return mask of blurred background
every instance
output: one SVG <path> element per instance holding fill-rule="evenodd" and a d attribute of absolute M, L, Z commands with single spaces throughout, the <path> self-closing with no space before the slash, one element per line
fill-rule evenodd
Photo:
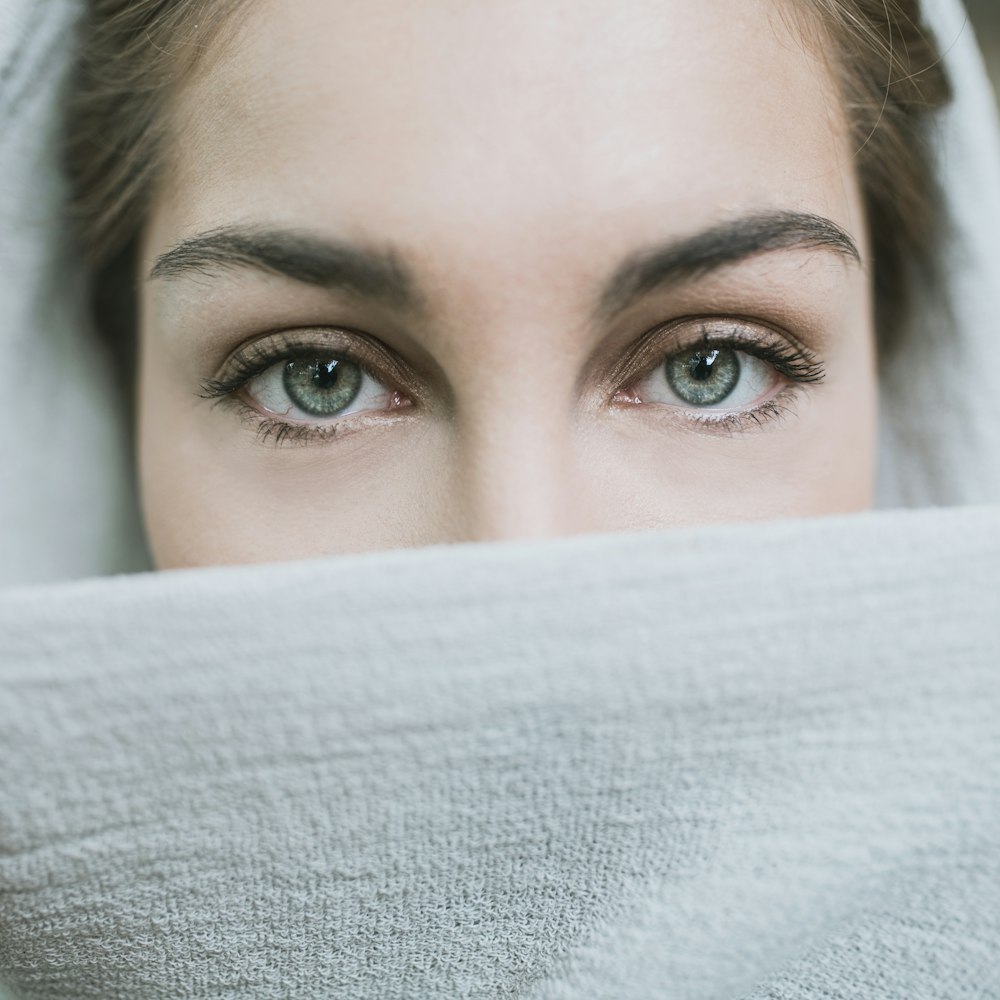
<path fill-rule="evenodd" d="M 1000 0 L 967 0 L 967 6 L 981 46 L 989 64 L 995 87 L 1000 95 Z"/>

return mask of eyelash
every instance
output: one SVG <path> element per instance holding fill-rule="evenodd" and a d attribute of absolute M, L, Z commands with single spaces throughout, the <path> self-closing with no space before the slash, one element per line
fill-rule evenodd
<path fill-rule="evenodd" d="M 203 398 L 220 398 L 234 395 L 252 380 L 267 371 L 273 364 L 312 357 L 325 348 L 318 345 L 311 347 L 293 347 L 286 342 L 281 343 L 253 344 L 246 349 L 246 353 L 238 353 L 231 358 L 228 365 L 230 372 L 225 378 L 209 379 L 202 382 Z M 336 355 L 364 367 L 360 359 L 341 349 L 337 349 Z M 254 352 L 252 358 L 249 352 Z"/>
<path fill-rule="evenodd" d="M 714 432 L 734 435 L 761 427 L 773 420 L 779 420 L 791 413 L 803 388 L 807 385 L 821 383 L 825 378 L 825 367 L 816 355 L 802 344 L 764 342 L 749 332 L 749 328 L 762 329 L 760 324 L 732 317 L 717 321 L 728 324 L 730 334 L 711 334 L 709 320 L 701 320 L 699 335 L 682 337 L 665 351 L 656 348 L 666 333 L 682 325 L 690 325 L 690 320 L 674 321 L 656 328 L 641 338 L 631 353 L 632 358 L 655 352 L 658 361 L 652 365 L 647 364 L 627 381 L 632 386 L 652 372 L 670 356 L 697 348 L 729 349 L 751 355 L 768 363 L 789 381 L 777 394 L 751 409 L 710 411 L 701 411 L 693 407 L 677 407 L 683 414 L 680 418 Z M 661 405 L 657 404 L 626 404 L 631 405 Z"/>
<path fill-rule="evenodd" d="M 651 373 L 670 356 L 693 348 L 729 349 L 751 355 L 768 363 L 790 382 L 776 394 L 753 409 L 713 411 L 711 416 L 697 415 L 697 407 L 676 407 L 684 413 L 682 418 L 712 431 L 734 434 L 760 427 L 789 413 L 804 386 L 823 382 L 826 370 L 816 355 L 802 345 L 767 343 L 752 335 L 734 332 L 749 327 L 749 323 L 729 316 L 729 334 L 711 334 L 707 320 L 701 321 L 700 336 L 682 338 L 659 352 L 654 345 L 672 329 L 690 321 L 677 321 L 658 327 L 641 337 L 629 354 L 631 360 L 656 353 L 656 363 L 629 373 L 627 380 L 620 373 L 616 380 L 622 388 L 633 385 Z M 203 380 L 201 397 L 239 406 L 241 416 L 255 425 L 257 441 L 284 444 L 321 442 L 336 437 L 341 421 L 319 424 L 297 423 L 266 416 L 238 395 L 242 389 L 277 363 L 313 358 L 327 347 L 314 341 L 308 342 L 287 335 L 252 343 L 231 357 L 224 377 Z M 394 385 L 397 379 L 388 378 L 348 345 L 344 335 L 358 337 L 360 333 L 344 331 L 341 341 L 329 354 L 358 365 L 372 378 L 400 392 Z M 387 350 L 380 345 L 374 353 L 385 354 Z M 664 404 L 630 404 L 660 407 Z M 364 342 L 371 344 L 371 339 L 364 335 Z"/>
<path fill-rule="evenodd" d="M 386 350 L 358 332 L 344 330 L 333 349 L 314 340 L 309 341 L 286 334 L 271 339 L 251 343 L 232 356 L 227 363 L 227 373 L 223 377 L 203 380 L 201 397 L 237 406 L 240 416 L 254 425 L 258 442 L 279 445 L 289 443 L 308 443 L 335 438 L 342 420 L 321 424 L 296 423 L 265 415 L 237 395 L 250 382 L 278 363 L 311 359 L 324 351 L 357 365 L 372 378 L 393 388 L 398 379 L 389 377 L 349 345 L 349 338 L 358 338 L 369 344 L 374 354 L 386 356 Z"/>

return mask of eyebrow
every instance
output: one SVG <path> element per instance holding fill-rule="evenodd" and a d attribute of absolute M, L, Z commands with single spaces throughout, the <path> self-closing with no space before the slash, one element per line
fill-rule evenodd
<path fill-rule="evenodd" d="M 749 215 L 723 222 L 692 236 L 640 251 L 629 256 L 615 271 L 602 292 L 596 312 L 598 317 L 608 318 L 641 297 L 655 290 L 704 277 L 713 272 L 761 254 L 782 250 L 797 249 L 825 251 L 861 266 L 862 259 L 856 243 L 847 232 L 831 220 L 814 214 L 786 211 L 773 211 Z"/>
<path fill-rule="evenodd" d="M 183 240 L 158 257 L 150 272 L 149 279 L 167 279 L 191 273 L 210 273 L 221 268 L 248 268 L 279 275 L 322 288 L 349 290 L 402 311 L 418 311 L 424 303 L 416 279 L 401 254 L 391 248 L 365 247 L 296 230 L 246 226 L 225 226 Z M 598 298 L 594 316 L 605 320 L 641 297 L 659 289 L 697 279 L 760 254 L 789 249 L 820 250 L 861 265 L 861 255 L 853 238 L 832 220 L 813 214 L 788 211 L 769 211 L 725 221 L 692 236 L 672 240 L 632 253 L 615 269 Z"/>
<path fill-rule="evenodd" d="M 419 304 L 416 283 L 400 254 L 392 249 L 374 249 L 291 229 L 238 226 L 225 226 L 207 231 L 180 242 L 157 258 L 148 279 L 171 278 L 191 273 L 209 274 L 220 269 L 247 268 L 287 277 L 299 282 L 330 289 L 346 289 L 401 310 L 415 310 Z"/>

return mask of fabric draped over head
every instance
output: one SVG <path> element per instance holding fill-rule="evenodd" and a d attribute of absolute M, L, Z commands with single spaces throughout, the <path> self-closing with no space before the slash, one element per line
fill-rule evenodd
<path fill-rule="evenodd" d="M 1000 371 L 1000 154 L 995 103 L 958 0 L 938 0 L 927 7 L 958 93 L 937 134 L 940 175 L 953 232 L 942 252 L 948 295 L 924 288 L 902 351 L 883 377 L 880 509 L 867 515 L 502 545 L 469 545 L 265 566 L 111 576 L 145 566 L 110 365 L 95 346 L 83 307 L 83 279 L 65 240 L 53 143 L 76 0 L 0 0 L 0 396 L 12 418 L 0 446 L 0 977 L 13 998 L 309 997 L 693 1000 L 828 996 L 974 998 L 1000 995 L 1000 424 L 993 376 Z"/>

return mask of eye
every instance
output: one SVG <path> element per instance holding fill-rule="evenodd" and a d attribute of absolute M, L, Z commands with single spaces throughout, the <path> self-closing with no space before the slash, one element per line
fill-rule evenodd
<path fill-rule="evenodd" d="M 272 414 L 315 423 L 325 418 L 339 417 L 363 411 L 386 408 L 392 404 L 394 392 L 371 376 L 361 365 L 349 359 L 328 355 L 287 359 L 270 367 L 246 382 L 244 392 L 258 406 Z"/>
<path fill-rule="evenodd" d="M 661 364 L 635 386 L 635 392 L 640 401 L 695 407 L 701 409 L 719 408 L 742 409 L 757 403 L 783 380 L 772 364 L 749 353 L 725 346 L 700 345 L 668 355 Z"/>

